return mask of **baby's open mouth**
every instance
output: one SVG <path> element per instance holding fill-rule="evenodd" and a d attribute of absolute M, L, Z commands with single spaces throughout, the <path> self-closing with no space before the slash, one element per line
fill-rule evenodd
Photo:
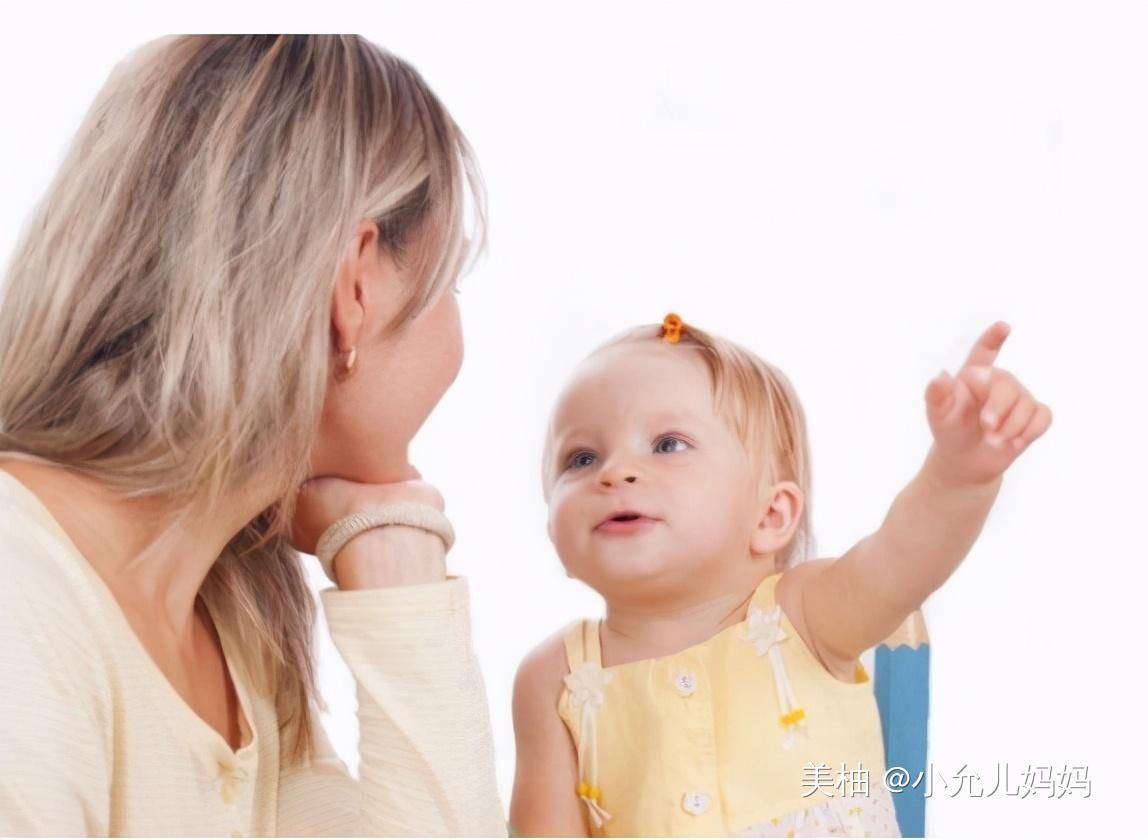
<path fill-rule="evenodd" d="M 634 529 L 655 522 L 654 518 L 635 511 L 622 511 L 613 514 L 596 525 L 596 530 L 611 531 L 618 531 L 618 529 Z"/>

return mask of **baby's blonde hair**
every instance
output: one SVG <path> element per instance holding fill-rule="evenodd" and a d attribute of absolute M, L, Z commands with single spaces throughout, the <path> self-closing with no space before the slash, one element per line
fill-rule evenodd
<path fill-rule="evenodd" d="M 793 539 L 777 557 L 779 568 L 787 568 L 813 556 L 814 545 L 811 523 L 811 471 L 807 427 L 803 408 L 795 390 L 786 376 L 777 368 L 735 342 L 687 324 L 674 348 L 700 355 L 709 373 L 716 411 L 743 444 L 756 474 L 765 482 L 793 481 L 803 492 L 804 504 Z M 590 352 L 591 357 L 612 347 L 639 342 L 662 341 L 662 325 L 642 325 L 619 334 Z M 547 499 L 556 476 L 552 434 L 547 434 L 543 459 L 543 488 Z"/>
<path fill-rule="evenodd" d="M 164 38 L 148 43 L 118 65 L 97 94 L 54 178 L 23 231 L 0 289 L 0 447 L 93 477 L 127 499 L 163 495 L 186 525 L 259 476 L 266 494 L 280 499 L 237 534 L 211 569 L 200 594 L 241 639 L 257 688 L 276 701 L 289 758 L 302 761 L 311 751 L 316 691 L 312 651 L 314 603 L 297 553 L 288 538 L 299 486 L 306 478 L 332 368 L 331 301 L 339 263 L 360 219 L 377 223 L 380 248 L 395 256 L 409 280 L 405 307 L 390 327 L 398 332 L 453 282 L 481 237 L 484 204 L 473 155 L 461 131 L 413 67 L 362 37 L 337 35 L 197 35 Z M 475 230 L 466 230 L 464 207 L 473 198 Z"/>

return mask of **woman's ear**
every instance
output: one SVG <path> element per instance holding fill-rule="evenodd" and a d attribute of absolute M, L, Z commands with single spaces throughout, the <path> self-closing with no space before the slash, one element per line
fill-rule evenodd
<path fill-rule="evenodd" d="M 379 248 L 379 232 L 376 223 L 368 219 L 362 219 L 356 226 L 341 259 L 331 305 L 332 335 L 338 352 L 347 353 L 365 340 L 364 327 L 370 322 L 387 323 L 392 312 L 373 312 L 385 299 L 378 291 L 398 288 L 397 271 L 392 260 Z"/>
<path fill-rule="evenodd" d="M 804 496 L 797 484 L 791 481 L 784 481 L 767 488 L 763 494 L 760 515 L 752 533 L 750 547 L 753 554 L 775 554 L 788 545 L 793 538 L 801 519 L 804 506 Z"/>

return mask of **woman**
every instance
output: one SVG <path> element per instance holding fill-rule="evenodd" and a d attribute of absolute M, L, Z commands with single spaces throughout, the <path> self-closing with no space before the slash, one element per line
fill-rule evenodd
<path fill-rule="evenodd" d="M 504 834 L 504 815 L 496 792 L 486 698 L 470 645 L 466 581 L 446 576 L 443 556 L 450 539 L 439 496 L 407 462 L 407 444 L 458 372 L 462 353 L 458 310 L 452 290 L 468 251 L 463 204 L 472 195 L 481 224 L 482 203 L 469 146 L 414 69 L 361 38 L 334 36 L 194 36 L 153 41 L 118 66 L 103 87 L 15 251 L 0 299 L 0 641 L 0 834 L 291 835 L 346 834 Z M 338 586 L 321 593 L 332 637 L 358 683 L 361 767 L 358 781 L 350 777 L 319 726 L 312 646 L 314 611 L 297 551 L 314 552 L 325 531 L 328 570 Z M 394 502 L 412 503 L 421 521 L 394 516 Z M 350 516 L 374 508 L 375 519 Z"/>

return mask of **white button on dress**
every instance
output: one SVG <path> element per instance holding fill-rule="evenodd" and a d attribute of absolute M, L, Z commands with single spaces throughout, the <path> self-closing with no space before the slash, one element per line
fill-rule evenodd
<path fill-rule="evenodd" d="M 711 806 L 711 797 L 705 792 L 696 791 L 685 794 L 683 798 L 682 805 L 683 810 L 692 815 L 697 816 L 701 815 L 707 812 Z"/>
<path fill-rule="evenodd" d="M 679 694 L 684 697 L 690 696 L 696 691 L 698 683 L 696 676 L 692 672 L 683 671 L 676 674 L 673 680 L 674 685 Z"/>

